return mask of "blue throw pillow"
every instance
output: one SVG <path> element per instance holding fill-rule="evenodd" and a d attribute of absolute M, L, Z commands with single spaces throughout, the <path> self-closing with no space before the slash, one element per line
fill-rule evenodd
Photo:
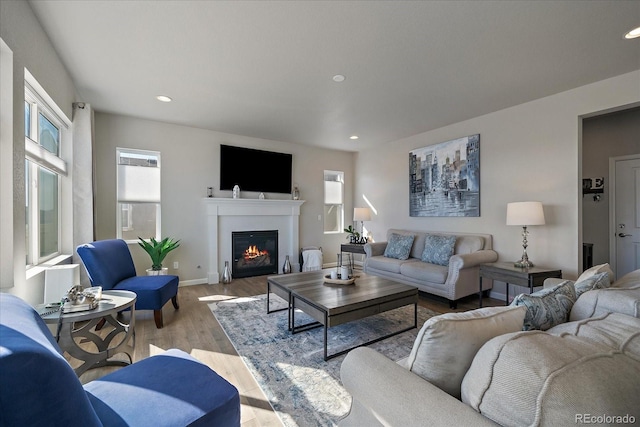
<path fill-rule="evenodd" d="M 395 233 L 392 233 L 389 238 L 387 245 L 384 252 L 385 257 L 393 258 L 401 260 L 405 260 L 409 258 L 409 256 L 414 239 L 415 235 L 403 235 Z"/>
<path fill-rule="evenodd" d="M 544 289 L 533 293 L 529 295 L 525 294 L 521 294 L 515 297 L 511 304 L 513 306 L 525 306 L 527 310 L 524 321 L 523 330 L 546 330 L 559 324 L 564 323 L 568 320 L 571 309 L 576 299 L 575 289 L 572 281 L 567 280 L 551 288 Z"/>
<path fill-rule="evenodd" d="M 432 235 L 426 235 L 425 247 L 421 256 L 421 260 L 425 262 L 444 266 L 448 266 L 450 257 L 454 254 L 456 240 L 456 236 Z"/>

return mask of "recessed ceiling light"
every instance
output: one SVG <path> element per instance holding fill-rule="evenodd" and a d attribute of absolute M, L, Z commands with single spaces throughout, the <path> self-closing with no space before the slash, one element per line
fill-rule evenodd
<path fill-rule="evenodd" d="M 640 27 L 638 27 L 634 29 L 625 34 L 624 38 L 625 37 L 627 39 L 631 39 L 640 37 Z"/>
<path fill-rule="evenodd" d="M 339 74 L 335 75 L 332 78 L 334 82 L 342 82 L 347 78 L 343 75 Z"/>
<path fill-rule="evenodd" d="M 160 95 L 156 97 L 157 100 L 163 102 L 167 102 L 167 103 L 172 101 L 172 98 L 169 97 L 164 95 Z"/>
<path fill-rule="evenodd" d="M 360 138 L 356 135 L 354 135 L 350 136 L 351 141 L 352 140 L 356 140 Z"/>

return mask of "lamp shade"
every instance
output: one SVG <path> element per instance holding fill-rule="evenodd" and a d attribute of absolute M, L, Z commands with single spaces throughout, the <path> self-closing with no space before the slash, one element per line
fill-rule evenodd
<path fill-rule="evenodd" d="M 529 201 L 525 202 L 516 202 L 508 203 L 507 208 L 507 212 L 506 225 L 530 226 L 533 225 L 544 225 L 545 221 L 542 203 L 535 201 Z"/>
<path fill-rule="evenodd" d="M 354 221 L 370 221 L 371 219 L 371 213 L 370 209 L 365 207 L 366 208 L 354 208 Z"/>

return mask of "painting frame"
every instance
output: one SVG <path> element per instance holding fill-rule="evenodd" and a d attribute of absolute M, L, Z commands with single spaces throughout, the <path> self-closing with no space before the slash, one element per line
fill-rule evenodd
<path fill-rule="evenodd" d="M 410 217 L 480 217 L 480 133 L 463 137 L 409 151 L 409 209 Z"/>

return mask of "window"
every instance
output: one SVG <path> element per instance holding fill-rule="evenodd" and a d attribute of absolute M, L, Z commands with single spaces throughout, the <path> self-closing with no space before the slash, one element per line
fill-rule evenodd
<path fill-rule="evenodd" d="M 117 237 L 129 242 L 136 242 L 139 236 L 146 239 L 152 237 L 159 239 L 161 234 L 160 225 L 161 208 L 160 177 L 160 152 L 120 148 L 116 148 L 117 162 Z"/>
<path fill-rule="evenodd" d="M 343 195 L 344 191 L 344 172 L 336 171 L 324 171 L 324 233 L 342 233 L 344 228 L 343 222 L 344 216 Z"/>
<path fill-rule="evenodd" d="M 34 86 L 25 81 L 24 127 L 25 137 L 25 232 L 26 265 L 37 265 L 60 254 L 61 229 L 60 214 L 62 180 L 67 179 L 67 162 L 61 158 L 61 145 L 63 133 L 69 128 Z"/>

